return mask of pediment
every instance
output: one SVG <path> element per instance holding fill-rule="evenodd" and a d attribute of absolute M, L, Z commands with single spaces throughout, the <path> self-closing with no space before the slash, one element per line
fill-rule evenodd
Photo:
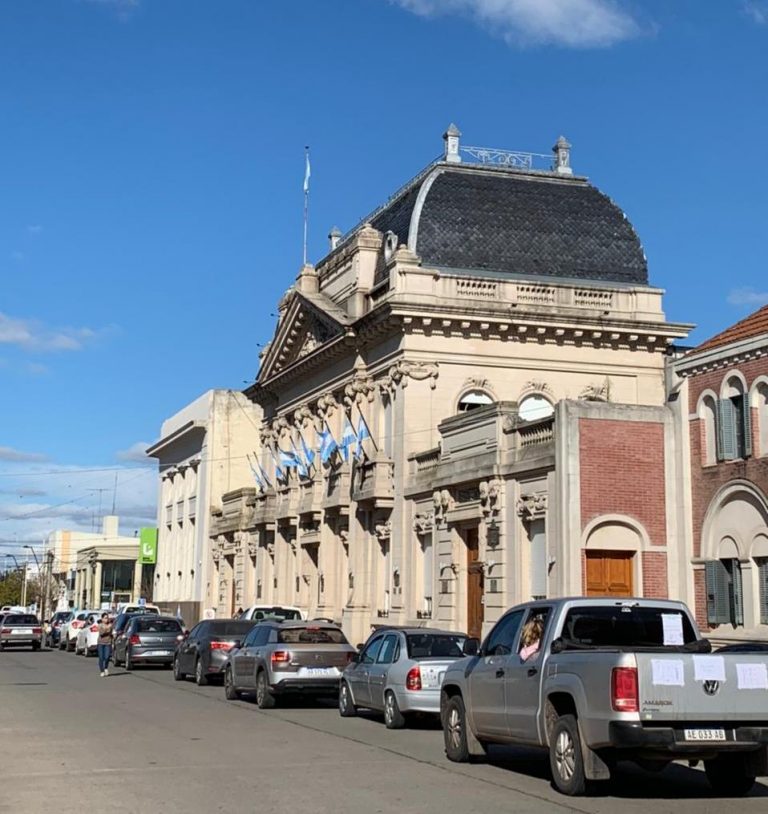
<path fill-rule="evenodd" d="M 315 294 L 311 300 L 300 293 L 294 293 L 292 300 L 283 318 L 277 328 L 267 354 L 262 363 L 258 379 L 263 381 L 281 372 L 346 333 L 346 317 L 334 303 L 328 301 L 329 309 L 336 311 L 333 315 L 323 308 L 325 298 Z"/>

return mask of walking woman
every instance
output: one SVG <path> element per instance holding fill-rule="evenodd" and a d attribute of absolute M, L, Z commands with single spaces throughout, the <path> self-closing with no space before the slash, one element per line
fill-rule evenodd
<path fill-rule="evenodd" d="M 109 675 L 108 667 L 112 656 L 113 624 L 110 620 L 110 615 L 106 612 L 102 614 L 98 627 L 98 636 L 97 645 L 99 669 L 101 677 L 105 677 Z"/>

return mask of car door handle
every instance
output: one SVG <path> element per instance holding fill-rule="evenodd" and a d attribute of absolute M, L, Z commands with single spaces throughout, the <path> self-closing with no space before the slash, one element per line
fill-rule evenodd
<path fill-rule="evenodd" d="M 502 678 L 505 674 L 504 668 L 500 668 L 496 670 L 495 677 L 498 678 Z"/>
<path fill-rule="evenodd" d="M 536 667 L 532 667 L 527 670 L 527 674 L 530 678 L 534 676 L 538 673 L 538 669 Z"/>

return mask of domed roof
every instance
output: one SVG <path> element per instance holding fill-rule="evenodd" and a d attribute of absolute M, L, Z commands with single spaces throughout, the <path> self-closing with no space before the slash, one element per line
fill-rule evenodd
<path fill-rule="evenodd" d="M 391 231 L 422 259 L 424 266 L 644 285 L 648 284 L 647 263 L 639 239 L 624 213 L 613 201 L 581 177 L 563 177 L 551 172 L 535 172 L 440 162 L 417 177 L 371 218 L 371 226 L 384 233 Z"/>

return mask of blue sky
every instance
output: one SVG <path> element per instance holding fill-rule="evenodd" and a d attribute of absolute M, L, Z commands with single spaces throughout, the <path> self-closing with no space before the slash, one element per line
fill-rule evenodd
<path fill-rule="evenodd" d="M 468 143 L 546 153 L 561 132 L 573 143 L 573 165 L 623 206 L 647 249 L 652 282 L 667 289 L 667 317 L 699 324 L 691 340 L 699 341 L 768 301 L 766 214 L 768 122 L 768 0 L 264 0 L 0 0 L 0 441 L 0 546 L 17 537 L 36 540 L 55 527 L 90 528 L 101 488 L 110 488 L 119 469 L 118 506 L 130 531 L 153 516 L 153 474 L 132 462 L 139 445 L 157 437 L 162 420 L 209 387 L 240 387 L 256 375 L 259 345 L 271 337 L 275 302 L 292 281 L 301 261 L 303 146 L 312 147 L 310 259 L 322 257 L 331 225 L 346 230 L 441 151 L 444 126 L 455 120 Z"/>

